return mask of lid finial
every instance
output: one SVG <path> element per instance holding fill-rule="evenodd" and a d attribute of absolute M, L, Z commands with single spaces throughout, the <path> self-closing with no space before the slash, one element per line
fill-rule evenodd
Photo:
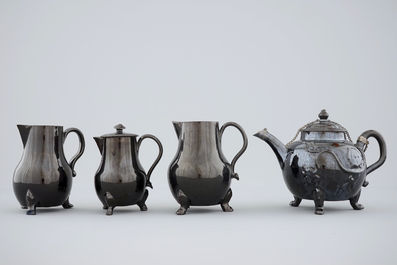
<path fill-rule="evenodd" d="M 329 116 L 325 109 L 321 110 L 321 111 L 318 116 L 321 120 L 327 120 Z"/>
<path fill-rule="evenodd" d="M 122 134 L 123 133 L 123 129 L 125 129 L 125 127 L 121 124 L 119 124 L 113 127 L 117 130 L 116 133 L 118 134 Z"/>

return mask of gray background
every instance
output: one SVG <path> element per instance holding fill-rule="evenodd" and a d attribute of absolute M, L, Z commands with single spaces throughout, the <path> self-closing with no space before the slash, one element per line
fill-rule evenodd
<path fill-rule="evenodd" d="M 106 263 L 217 264 L 276 264 L 318 262 L 322 264 L 393 264 L 397 258 L 396 250 L 397 229 L 395 155 L 397 80 L 397 5 L 394 1 L 95 1 L 0 1 L 0 105 L 2 116 L 0 136 L 1 145 L 0 212 L 0 256 L 10 264 L 35 263 L 47 264 Z M 326 108 L 330 118 L 346 127 L 354 141 L 364 130 L 375 129 L 382 133 L 388 145 L 388 158 L 385 165 L 368 176 L 370 185 L 363 190 L 360 202 L 366 207 L 361 211 L 353 211 L 348 202 L 326 202 L 324 216 L 315 216 L 313 201 L 303 201 L 298 209 L 287 206 L 292 197 L 284 184 L 276 158 L 267 144 L 251 135 L 265 127 L 284 143 L 290 141 L 301 126 L 316 119 L 319 111 Z M 234 213 L 223 213 L 219 206 L 191 208 L 185 216 L 176 216 L 177 204 L 169 191 L 166 173 L 177 147 L 177 139 L 172 124 L 172 120 L 183 121 L 192 120 L 235 121 L 244 128 L 249 138 L 248 149 L 235 166 L 241 181 L 232 181 Z M 82 129 L 86 139 L 86 151 L 76 165 L 77 176 L 74 180 L 71 198 L 74 208 L 66 211 L 61 207 L 39 208 L 36 216 L 28 216 L 21 210 L 12 190 L 12 176 L 24 150 L 15 124 L 37 124 L 60 125 Z M 148 212 L 140 212 L 137 206 L 116 208 L 113 216 L 107 218 L 95 193 L 93 179 L 100 162 L 100 154 L 92 137 L 112 132 L 117 123 L 123 123 L 127 132 L 139 134 L 152 133 L 162 141 L 165 154 L 152 175 L 153 190 L 149 191 Z M 237 130 L 230 128 L 224 133 L 223 150 L 230 162 L 243 141 Z M 140 159 L 147 171 L 158 152 L 155 143 L 145 139 L 140 152 Z M 65 144 L 66 157 L 70 158 L 77 149 L 77 136 L 70 135 Z M 376 142 L 372 140 L 366 153 L 368 165 L 380 156 Z"/>

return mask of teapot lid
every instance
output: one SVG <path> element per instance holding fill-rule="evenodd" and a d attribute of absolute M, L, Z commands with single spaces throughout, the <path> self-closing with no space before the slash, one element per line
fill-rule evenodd
<path fill-rule="evenodd" d="M 127 133 L 122 132 L 124 131 L 122 130 L 126 128 L 121 124 L 118 124 L 113 127 L 117 130 L 116 131 L 115 133 L 106 134 L 101 136 L 101 138 L 121 137 L 136 137 L 139 135 Z"/>
<path fill-rule="evenodd" d="M 328 120 L 329 115 L 324 108 L 317 117 L 321 118 L 313 122 L 306 125 L 301 131 L 301 140 L 312 141 L 344 141 L 347 139 L 346 135 L 350 140 L 347 130 L 339 124 L 335 122 Z"/>

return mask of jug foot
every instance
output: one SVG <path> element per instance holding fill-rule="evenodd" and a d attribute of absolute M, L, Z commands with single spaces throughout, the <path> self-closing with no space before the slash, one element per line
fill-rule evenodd
<path fill-rule="evenodd" d="M 323 207 L 325 198 L 324 193 L 319 189 L 317 187 L 313 193 L 313 198 L 315 205 L 315 214 L 319 215 L 323 215 L 324 214 Z"/>
<path fill-rule="evenodd" d="M 297 207 L 299 206 L 302 200 L 302 199 L 295 196 L 294 195 L 294 200 L 289 203 L 290 206 Z"/>
<path fill-rule="evenodd" d="M 147 211 L 148 209 L 145 203 L 148 197 L 148 190 L 145 190 L 144 196 L 143 197 L 137 204 L 141 211 Z"/>
<path fill-rule="evenodd" d="M 22 209 L 27 209 L 29 207 L 25 206 L 21 206 Z"/>
<path fill-rule="evenodd" d="M 113 211 L 115 207 L 115 206 L 110 207 L 110 205 L 107 210 L 106 215 L 113 215 Z"/>
<path fill-rule="evenodd" d="M 230 202 L 232 195 L 232 191 L 233 190 L 229 189 L 228 192 L 227 192 L 225 197 L 221 203 L 221 207 L 224 212 L 232 212 L 233 210 L 233 209 L 228 203 Z"/>
<path fill-rule="evenodd" d="M 364 209 L 364 206 L 363 205 L 358 203 L 359 197 L 360 199 L 361 189 L 358 193 L 358 194 L 353 197 L 349 199 L 350 203 L 354 210 L 360 210 Z"/>
<path fill-rule="evenodd" d="M 176 212 L 177 215 L 184 215 L 188 209 L 190 205 L 189 204 L 189 200 L 185 194 L 184 194 L 182 190 L 178 190 L 177 196 L 177 200 L 180 205 L 181 205 L 179 209 Z"/>
<path fill-rule="evenodd" d="M 104 197 L 107 209 L 106 215 L 112 215 L 113 213 L 113 209 L 114 211 L 115 206 L 111 206 L 111 205 L 115 205 L 115 200 L 113 196 L 108 192 L 106 192 Z"/>
<path fill-rule="evenodd" d="M 28 215 L 36 215 L 36 210 L 35 199 L 30 189 L 27 190 L 25 201 L 26 199 L 26 205 L 27 203 L 26 209 L 28 209 L 26 213 Z"/>
<path fill-rule="evenodd" d="M 74 205 L 69 202 L 69 196 L 64 203 L 63 202 L 62 206 L 64 209 L 68 209 L 74 207 Z"/>

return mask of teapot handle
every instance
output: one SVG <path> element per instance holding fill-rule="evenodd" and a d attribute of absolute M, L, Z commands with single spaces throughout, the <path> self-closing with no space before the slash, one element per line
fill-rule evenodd
<path fill-rule="evenodd" d="M 235 164 L 239 158 L 245 151 L 247 149 L 248 141 L 246 134 L 244 130 L 241 126 L 234 122 L 227 122 L 221 127 L 220 132 L 220 136 L 222 137 L 224 131 L 228 126 L 232 126 L 238 129 L 240 132 L 243 138 L 243 145 L 240 151 L 236 154 L 231 163 L 232 169 L 234 171 Z M 239 179 L 238 174 L 236 173 L 234 173 L 234 178 Z"/>
<path fill-rule="evenodd" d="M 79 129 L 75 128 L 69 128 L 64 131 L 64 135 L 63 142 L 64 143 L 68 134 L 72 132 L 76 133 L 79 139 L 79 144 L 80 142 L 79 148 L 77 152 L 71 159 L 69 162 L 69 166 L 71 167 L 73 176 L 74 178 L 76 175 L 76 171 L 75 173 L 74 167 L 76 162 L 82 155 L 84 151 L 85 147 L 85 142 L 84 137 L 82 133 Z"/>
<path fill-rule="evenodd" d="M 163 152 L 163 147 L 161 143 L 158 138 L 150 134 L 145 134 L 140 137 L 137 144 L 137 148 L 138 152 L 141 144 L 144 139 L 149 138 L 153 139 L 157 144 L 159 148 L 159 153 L 156 159 L 148 171 L 147 176 L 147 182 L 146 186 L 153 188 L 153 187 L 150 181 L 150 177 L 152 173 L 152 172 L 160 160 L 162 156 Z"/>
<path fill-rule="evenodd" d="M 374 137 L 377 141 L 379 145 L 380 155 L 378 161 L 371 165 L 372 166 L 367 167 L 367 175 L 369 174 L 381 166 L 382 166 L 386 159 L 387 152 L 386 145 L 384 139 L 380 133 L 374 130 L 368 130 L 363 133 L 358 137 L 356 145 L 359 148 L 364 152 L 366 151 L 366 147 L 368 143 L 367 139 L 370 137 Z"/>

